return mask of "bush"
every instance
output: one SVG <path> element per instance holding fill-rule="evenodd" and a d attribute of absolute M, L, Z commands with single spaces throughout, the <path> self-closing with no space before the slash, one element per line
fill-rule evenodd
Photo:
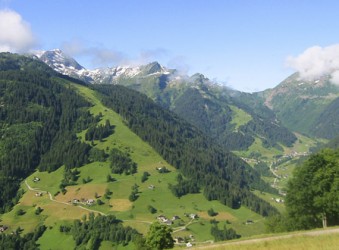
<path fill-rule="evenodd" d="M 23 209 L 19 209 L 16 213 L 16 215 L 21 216 L 25 214 L 26 213 Z"/>
<path fill-rule="evenodd" d="M 213 217 L 219 214 L 212 209 L 214 208 L 212 208 L 207 211 L 209 216 Z"/>
<path fill-rule="evenodd" d="M 148 205 L 148 211 L 153 214 L 155 214 L 157 211 L 157 209 L 150 205 Z"/>
<path fill-rule="evenodd" d="M 149 179 L 147 178 L 151 175 L 147 172 L 144 172 L 141 178 L 141 182 L 143 183 Z"/>
<path fill-rule="evenodd" d="M 44 210 L 40 207 L 37 207 L 35 211 L 35 214 L 38 215 Z"/>
<path fill-rule="evenodd" d="M 97 199 L 97 203 L 98 205 L 102 205 L 105 204 L 101 199 Z"/>

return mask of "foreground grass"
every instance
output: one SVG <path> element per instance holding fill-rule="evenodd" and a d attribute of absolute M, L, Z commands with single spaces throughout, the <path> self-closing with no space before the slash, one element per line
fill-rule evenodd
<path fill-rule="evenodd" d="M 322 230 L 316 230 L 300 232 L 297 232 L 289 234 L 276 234 L 263 236 L 256 238 L 253 237 L 249 239 L 228 242 L 224 242 L 219 244 L 199 246 L 192 249 L 204 249 L 225 250 L 223 249 L 232 250 L 246 250 L 259 249 L 282 250 L 289 250 L 293 249 L 304 250 L 316 250 L 320 249 L 327 250 L 338 249 L 339 243 L 339 234 L 338 229 L 334 228 L 329 232 Z"/>

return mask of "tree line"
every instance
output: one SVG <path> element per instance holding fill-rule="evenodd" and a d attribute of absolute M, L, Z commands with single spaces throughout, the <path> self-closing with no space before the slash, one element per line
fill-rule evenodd
<path fill-rule="evenodd" d="M 21 249 L 32 250 L 39 249 L 39 245 L 36 242 L 42 235 L 45 231 L 47 229 L 46 226 L 42 225 L 36 228 L 33 233 L 28 233 L 22 236 L 21 235 L 22 230 L 19 228 L 15 230 L 12 234 L 8 234 L 2 233 L 0 235 L 0 250 L 17 249 Z"/>
<path fill-rule="evenodd" d="M 100 245 L 102 241 L 109 241 L 116 244 L 125 245 L 129 244 L 137 235 L 141 235 L 137 231 L 128 226 L 126 227 L 122 226 L 122 221 L 117 219 L 114 215 L 102 216 L 100 215 L 96 216 L 91 212 L 88 217 L 88 219 L 86 215 L 82 220 L 75 220 L 71 226 L 65 225 L 60 226 L 60 232 L 71 234 L 74 240 L 76 245 L 75 249 L 83 249 L 88 247 L 88 243 L 90 244 L 89 249 L 99 249 Z"/>

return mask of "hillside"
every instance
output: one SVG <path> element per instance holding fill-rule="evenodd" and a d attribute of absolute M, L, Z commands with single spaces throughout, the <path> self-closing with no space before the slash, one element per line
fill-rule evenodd
<path fill-rule="evenodd" d="M 112 108 L 122 116 L 126 121 L 129 127 L 163 156 L 167 161 L 180 170 L 187 179 L 178 182 L 178 184 L 172 187 L 172 191 L 179 197 L 187 193 L 195 192 L 196 188 L 204 187 L 204 194 L 209 200 L 217 199 L 230 206 L 236 208 L 240 202 L 248 205 L 254 202 L 250 193 L 246 193 L 250 187 L 257 188 L 270 189 L 265 183 L 260 181 L 259 175 L 248 165 L 233 154 L 224 150 L 189 124 L 153 103 L 150 99 L 138 93 L 116 85 L 93 85 L 90 87 L 101 92 L 104 96 L 103 102 L 108 106 Z M 240 188 L 245 192 L 238 193 Z M 230 193 L 226 193 L 225 190 L 230 190 Z M 269 212 L 264 209 L 263 213 Z"/>
<path fill-rule="evenodd" d="M 249 209 L 265 215 L 277 212 L 274 208 L 253 194 L 249 189 L 254 188 L 273 191 L 260 178 L 259 174 L 234 155 L 216 145 L 195 128 L 172 113 L 161 108 L 145 96 L 120 86 L 104 85 L 92 85 L 90 89 L 85 84 L 57 73 L 38 61 L 16 55 L 3 53 L 0 58 L 1 108 L 1 136 L 7 140 L 1 140 L 1 203 L 2 208 L 1 223 L 8 226 L 8 231 L 17 230 L 26 235 L 39 225 L 47 226 L 39 241 L 42 248 L 57 246 L 62 246 L 66 249 L 75 245 L 71 235 L 59 231 L 60 225 L 70 225 L 74 219 L 81 219 L 91 211 L 96 214 L 113 215 L 124 221 L 124 225 L 129 225 L 143 233 L 147 231 L 149 224 L 155 221 L 155 217 L 162 214 L 169 218 L 177 214 L 181 218 L 172 225 L 176 236 L 187 236 L 191 233 L 200 241 L 213 239 L 210 233 L 212 225 L 207 211 L 212 208 L 217 212 L 215 219 L 226 225 L 226 220 L 242 235 L 246 236 L 264 231 L 262 217 Z M 199 219 L 191 220 L 183 214 L 198 214 Z M 245 226 L 244 221 L 250 218 L 256 223 Z M 20 185 L 21 190 L 13 200 Z M 79 200 L 79 204 L 73 203 L 74 199 Z M 186 226 L 190 231 L 182 230 Z M 88 201 L 90 205 L 81 204 Z"/>
<path fill-rule="evenodd" d="M 119 84 L 133 89 L 145 94 L 161 106 L 174 112 L 215 140 L 224 147 L 230 150 L 238 150 L 247 151 L 256 140 L 260 140 L 264 148 L 274 148 L 283 151 L 282 146 L 290 147 L 297 140 L 296 136 L 284 127 L 273 112 L 251 95 L 243 93 L 215 84 L 201 74 L 196 74 L 192 76 L 183 75 L 174 69 L 167 69 L 156 62 L 136 67 L 118 67 L 90 70 L 85 69 L 72 59 L 59 50 L 45 52 L 38 58 L 59 72 L 95 84 Z"/>
<path fill-rule="evenodd" d="M 299 75 L 296 73 L 286 79 L 276 87 L 257 94 L 258 96 L 262 96 L 265 105 L 275 112 L 284 125 L 290 129 L 313 137 L 331 139 L 337 136 L 339 131 L 338 108 L 339 87 L 330 82 L 329 76 L 323 76 L 314 81 L 307 81 L 299 79 Z"/>
<path fill-rule="evenodd" d="M 65 163 L 71 167 L 87 163 L 83 156 L 88 148 L 87 144 L 83 144 L 76 140 L 75 135 L 72 131 L 84 127 L 91 121 L 87 119 L 85 109 L 91 105 L 67 87 L 63 78 L 57 78 L 57 74 L 47 66 L 37 61 L 3 52 L 0 59 L 0 118 L 1 135 L 0 150 L 1 184 L 3 188 L 1 193 L 0 206 L 0 212 L 8 211 L 16 200 L 12 200 L 16 194 L 20 181 L 35 170 L 38 166 L 42 169 L 51 171 Z M 71 148 L 72 152 L 68 151 L 67 147 Z"/>

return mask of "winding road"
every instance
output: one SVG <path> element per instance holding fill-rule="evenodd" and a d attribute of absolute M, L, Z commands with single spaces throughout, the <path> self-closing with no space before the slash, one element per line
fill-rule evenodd
<path fill-rule="evenodd" d="M 54 199 L 51 193 L 47 191 L 41 190 L 36 188 L 32 188 L 27 182 L 27 180 L 25 180 L 25 184 L 30 191 L 45 193 L 49 195 L 49 199 L 52 201 L 60 204 L 69 205 L 69 206 L 73 204 L 71 204 L 66 202 L 59 201 Z M 76 206 L 87 211 L 95 213 L 98 213 L 102 215 L 106 215 L 105 213 L 95 210 L 90 209 L 82 206 L 80 205 Z"/>

